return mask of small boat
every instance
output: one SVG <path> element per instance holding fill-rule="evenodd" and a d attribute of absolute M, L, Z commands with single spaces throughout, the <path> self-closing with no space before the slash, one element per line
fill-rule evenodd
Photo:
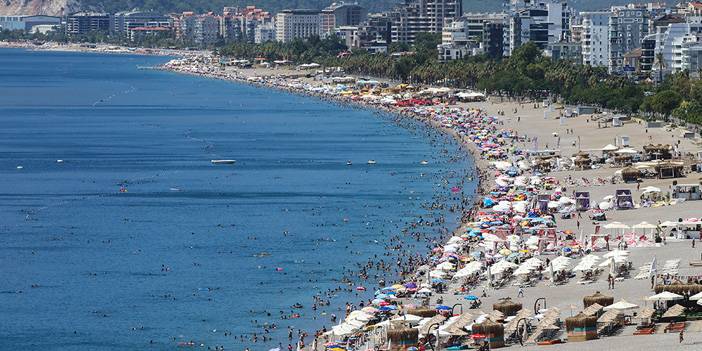
<path fill-rule="evenodd" d="M 368 160 L 367 163 L 369 165 L 375 165 L 376 163 L 376 161 L 374 160 Z"/>
<path fill-rule="evenodd" d="M 211 163 L 216 165 L 219 164 L 235 164 L 236 160 L 222 159 L 218 160 L 211 160 Z"/>
<path fill-rule="evenodd" d="M 429 162 L 427 160 L 423 160 L 419 163 L 422 165 L 427 165 Z"/>
<path fill-rule="evenodd" d="M 17 166 L 16 169 L 21 170 L 24 168 L 24 167 L 20 165 L 21 166 Z"/>
<path fill-rule="evenodd" d="M 55 161 L 57 162 L 55 163 L 62 163 L 65 161 L 61 159 L 59 159 Z"/>
<path fill-rule="evenodd" d="M 347 161 L 346 164 L 347 166 L 351 166 L 352 165 L 352 161 L 348 160 L 350 161 Z"/>

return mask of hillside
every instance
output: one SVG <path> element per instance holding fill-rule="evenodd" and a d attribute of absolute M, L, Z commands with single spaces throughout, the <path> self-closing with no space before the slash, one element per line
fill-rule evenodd
<path fill-rule="evenodd" d="M 164 13 L 192 10 L 199 12 L 214 11 L 219 12 L 225 6 L 244 6 L 253 4 L 257 6 L 274 12 L 284 8 L 322 8 L 330 4 L 333 0 L 0 0 L 0 15 L 33 14 L 61 15 L 63 9 L 67 13 L 79 10 L 96 10 L 110 13 L 137 8 L 153 10 Z M 613 5 L 619 5 L 634 2 L 647 2 L 651 0 L 570 0 L 570 4 L 578 10 L 592 10 L 603 9 Z M 464 8 L 465 12 L 488 11 L 498 11 L 503 8 L 504 0 L 464 0 Z M 399 0 L 358 0 L 358 2 L 374 11 L 386 10 Z"/>
<path fill-rule="evenodd" d="M 61 15 L 64 10 L 68 13 L 74 11 L 80 7 L 77 4 L 77 0 L 0 0 L 0 15 L 8 15 L 29 14 L 34 15 L 38 14 L 45 15 Z"/>

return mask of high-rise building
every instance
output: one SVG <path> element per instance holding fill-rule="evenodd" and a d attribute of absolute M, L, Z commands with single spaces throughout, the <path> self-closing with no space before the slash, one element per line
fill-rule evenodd
<path fill-rule="evenodd" d="M 140 27 L 147 28 L 152 27 L 167 28 L 171 28 L 171 19 L 167 16 L 153 12 L 129 11 L 125 11 L 123 12 L 118 12 L 112 16 L 111 25 L 111 31 L 121 35 L 127 35 L 130 29 Z"/>
<path fill-rule="evenodd" d="M 357 26 L 366 20 L 368 13 L 367 9 L 361 6 L 357 3 L 347 3 L 342 1 L 333 3 L 329 6 L 321 11 L 322 21 L 322 32 L 327 33 L 332 32 L 336 28 L 344 26 Z"/>
<path fill-rule="evenodd" d="M 444 61 L 453 60 L 480 53 L 486 53 L 492 57 L 502 57 L 503 53 L 504 26 L 507 19 L 507 15 L 502 13 L 468 13 L 455 20 L 447 20 L 442 33 L 442 42 L 437 48 L 439 52 L 439 60 Z"/>
<path fill-rule="evenodd" d="M 690 76 L 694 78 L 700 79 L 702 72 L 702 42 L 689 42 L 684 44 L 683 44 L 681 49 L 682 53 L 682 67 L 689 72 Z"/>
<path fill-rule="evenodd" d="M 583 64 L 598 67 L 607 67 L 609 64 L 610 46 L 609 33 L 609 20 L 612 13 L 602 11 L 600 12 L 582 12 L 581 14 L 583 31 L 581 39 Z"/>
<path fill-rule="evenodd" d="M 320 35 L 322 26 L 322 17 L 319 11 L 315 10 L 298 9 L 294 10 L 284 10 L 278 13 L 276 17 L 276 40 L 282 42 L 289 42 L 297 38 L 307 38 Z"/>
<path fill-rule="evenodd" d="M 82 35 L 93 32 L 108 32 L 110 29 L 110 16 L 106 13 L 84 12 L 79 12 L 67 16 L 66 21 L 66 35 Z"/>
<path fill-rule="evenodd" d="M 259 44 L 276 40 L 276 31 L 275 27 L 272 22 L 269 22 L 256 26 L 255 30 L 254 43 Z"/>
<path fill-rule="evenodd" d="M 192 12 L 184 12 L 181 14 L 172 15 L 173 26 L 176 34 L 176 38 L 181 40 L 185 43 L 202 47 L 212 45 L 216 43 L 220 40 L 220 16 L 210 13 L 197 15 Z"/>
<path fill-rule="evenodd" d="M 612 7 L 609 22 L 610 55 L 609 60 L 609 71 L 612 73 L 623 73 L 625 69 L 624 58 L 625 54 L 641 47 L 643 39 L 649 33 L 650 19 L 650 15 L 646 5 L 641 5 L 631 4 L 624 6 L 616 6 Z"/>
<path fill-rule="evenodd" d="M 509 47 L 507 51 L 511 54 L 512 51 L 528 42 L 534 43 L 541 49 L 546 49 L 549 44 L 570 40 L 570 24 L 571 12 L 566 1 L 558 0 L 512 0 L 511 7 L 512 17 L 509 24 L 509 32 L 508 41 Z"/>
<path fill-rule="evenodd" d="M 220 21 L 219 17 L 211 13 L 195 16 L 193 24 L 192 38 L 191 39 L 194 44 L 201 46 L 206 46 L 214 44 L 218 42 L 220 37 L 219 33 L 220 25 Z"/>
<path fill-rule="evenodd" d="M 429 33 L 441 33 L 443 29 L 444 24 L 447 20 L 458 19 L 462 14 L 462 0 L 406 0 L 400 5 L 396 6 L 390 14 L 392 23 L 391 28 L 391 40 L 394 42 L 413 43 L 418 33 L 428 32 Z"/>

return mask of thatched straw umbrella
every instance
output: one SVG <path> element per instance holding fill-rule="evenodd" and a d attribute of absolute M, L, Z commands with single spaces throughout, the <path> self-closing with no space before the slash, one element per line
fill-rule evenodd
<path fill-rule="evenodd" d="M 622 169 L 621 174 L 624 181 L 633 181 L 637 180 L 640 176 L 640 170 L 636 168 L 632 167 L 629 167 Z"/>
<path fill-rule="evenodd" d="M 389 329 L 387 332 L 387 337 L 389 341 L 390 345 L 390 350 L 400 350 L 408 348 L 406 347 L 416 346 L 418 342 L 419 329 L 415 328 L 399 328 L 395 329 Z"/>
<path fill-rule="evenodd" d="M 675 283 L 670 285 L 656 285 L 654 290 L 657 294 L 666 291 L 677 294 L 682 295 L 693 295 L 702 292 L 702 284 L 691 284 Z"/>
<path fill-rule="evenodd" d="M 569 342 L 578 342 L 590 340 L 597 338 L 597 317 L 585 315 L 584 313 L 579 313 L 578 315 L 566 318 L 566 327 L 568 339 Z"/>
<path fill-rule="evenodd" d="M 412 309 L 408 309 L 405 314 L 410 314 L 426 318 L 430 318 L 436 315 L 437 314 L 437 310 L 428 308 L 418 307 L 420 308 Z"/>
<path fill-rule="evenodd" d="M 514 302 L 509 298 L 504 298 L 499 301 L 493 305 L 493 309 L 499 311 L 503 313 L 505 317 L 514 316 L 518 311 L 522 309 L 522 304 Z"/>
<path fill-rule="evenodd" d="M 576 157 L 574 161 L 575 166 L 579 169 L 582 170 L 586 169 L 584 168 L 589 168 L 591 163 L 591 159 L 588 157 Z"/>
<path fill-rule="evenodd" d="M 486 339 L 489 343 L 490 349 L 495 348 L 504 347 L 504 325 L 491 321 L 488 317 L 483 323 L 473 324 L 472 329 L 473 334 L 482 334 L 486 336 Z"/>
<path fill-rule="evenodd" d="M 608 306 L 614 303 L 614 298 L 611 296 L 607 296 L 602 294 L 597 290 L 593 295 L 585 296 L 583 299 L 584 308 L 586 308 L 595 303 L 596 303 L 604 307 Z"/>
<path fill-rule="evenodd" d="M 602 310 L 605 307 L 597 303 L 593 303 L 582 311 L 582 313 L 588 316 L 594 316 L 598 317 Z"/>

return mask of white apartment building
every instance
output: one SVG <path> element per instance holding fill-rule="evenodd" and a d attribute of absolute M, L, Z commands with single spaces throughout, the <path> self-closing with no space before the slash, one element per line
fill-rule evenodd
<path fill-rule="evenodd" d="M 315 10 L 301 10 L 284 10 L 278 13 L 276 17 L 276 40 L 282 42 L 289 42 L 297 38 L 307 38 L 320 35 L 322 31 L 322 17 L 319 11 Z"/>
<path fill-rule="evenodd" d="M 610 44 L 609 33 L 609 20 L 612 13 L 603 11 L 601 12 L 581 12 L 583 30 L 581 38 L 582 48 L 583 64 L 598 67 L 607 67 L 609 63 Z"/>
<path fill-rule="evenodd" d="M 697 36 L 690 33 L 690 26 L 686 23 L 670 23 L 667 27 L 663 28 L 659 27 L 655 36 L 656 40 L 655 53 L 655 58 L 662 56 L 663 60 L 663 74 L 665 75 L 682 71 L 685 67 L 683 57 L 683 45 L 697 42 Z M 660 65 L 655 62 L 652 68 L 653 76 L 658 77 L 660 74 Z"/>

